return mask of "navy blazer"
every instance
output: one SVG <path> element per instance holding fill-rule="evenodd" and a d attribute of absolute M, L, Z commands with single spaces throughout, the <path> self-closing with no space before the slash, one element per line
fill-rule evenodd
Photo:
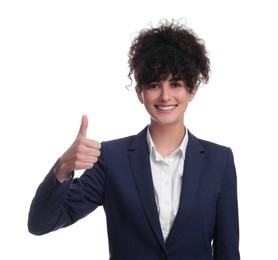
<path fill-rule="evenodd" d="M 231 149 L 213 143 L 198 139 L 189 132 L 189 139 L 186 154 L 179 209 L 175 220 L 166 242 L 164 242 L 159 220 L 154 193 L 147 141 L 147 127 L 137 135 L 102 143 L 101 154 L 98 161 L 93 168 L 85 171 L 82 176 L 62 184 L 55 179 L 54 167 L 39 186 L 30 208 L 28 223 L 29 232 L 39 235 L 70 225 L 89 214 L 97 207 L 103 205 L 106 214 L 110 256 L 110 260 L 154 260 L 158 259 L 179 260 L 239 260 L 239 234 L 236 173 Z"/>

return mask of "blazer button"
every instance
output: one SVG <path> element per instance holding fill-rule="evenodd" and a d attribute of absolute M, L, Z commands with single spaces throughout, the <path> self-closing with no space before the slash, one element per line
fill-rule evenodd
<path fill-rule="evenodd" d="M 161 255 L 161 260 L 166 260 L 167 258 L 167 256 L 165 252 L 162 252 Z"/>

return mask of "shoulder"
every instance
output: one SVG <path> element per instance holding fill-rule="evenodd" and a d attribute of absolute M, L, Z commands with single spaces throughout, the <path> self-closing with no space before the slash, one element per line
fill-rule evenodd
<path fill-rule="evenodd" d="M 208 156 L 219 157 L 221 158 L 222 157 L 232 156 L 232 152 L 231 148 L 222 144 L 217 143 L 199 138 L 195 136 L 191 133 L 189 131 L 189 146 L 197 147 Z"/>
<path fill-rule="evenodd" d="M 141 143 L 141 144 L 146 142 L 147 130 L 147 126 L 137 134 L 124 137 L 107 141 L 102 142 L 102 143 L 104 146 L 115 147 L 132 147 L 134 144 Z"/>
<path fill-rule="evenodd" d="M 122 147 L 124 148 L 128 148 L 133 142 L 136 136 L 137 135 L 131 135 L 129 136 L 120 138 L 111 140 L 104 141 L 100 144 L 105 147 L 113 147 L 118 148 L 118 149 Z"/>
<path fill-rule="evenodd" d="M 196 156 L 201 153 L 203 157 L 207 163 L 209 165 L 214 169 L 223 169 L 234 168 L 235 166 L 233 153 L 231 148 L 227 146 L 206 140 L 202 139 L 196 137 L 190 133 L 189 136 L 188 148 L 187 152 Z"/>
<path fill-rule="evenodd" d="M 194 135 L 189 131 L 188 130 L 189 137 L 189 141 L 190 141 L 194 144 L 200 143 L 199 144 L 204 147 L 202 148 L 221 150 L 230 149 L 229 147 L 222 144 L 220 144 L 207 140 L 200 138 L 199 138 Z"/>
<path fill-rule="evenodd" d="M 220 144 L 206 140 L 200 139 L 198 139 L 199 141 L 205 149 L 206 150 L 211 151 L 209 150 L 218 151 L 228 150 L 231 148 L 222 144 Z"/>

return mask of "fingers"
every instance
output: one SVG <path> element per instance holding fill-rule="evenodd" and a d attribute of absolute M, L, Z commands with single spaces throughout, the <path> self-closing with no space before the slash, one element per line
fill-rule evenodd
<path fill-rule="evenodd" d="M 85 157 L 78 159 L 80 160 L 77 160 L 78 163 L 83 164 L 87 164 L 91 165 L 97 162 L 98 160 L 98 156 L 88 155 L 84 156 Z"/>
<path fill-rule="evenodd" d="M 100 150 L 101 148 L 101 144 L 97 141 L 89 139 L 83 140 L 84 143 L 83 143 L 85 147 L 87 147 L 91 149 Z"/>
<path fill-rule="evenodd" d="M 82 151 L 78 152 L 74 157 L 72 161 L 74 164 L 74 169 L 77 170 L 87 169 L 92 168 L 95 163 L 97 162 L 100 155 L 100 150 L 86 148 Z"/>
<path fill-rule="evenodd" d="M 100 149 L 91 148 L 86 146 L 82 146 L 77 148 L 75 153 L 76 155 L 76 159 L 82 161 L 82 160 L 85 161 L 88 159 L 89 161 L 91 161 L 90 158 L 98 158 L 100 155 Z"/>
<path fill-rule="evenodd" d="M 78 136 L 85 137 L 86 139 L 86 135 L 88 126 L 88 119 L 86 115 L 83 115 L 82 118 L 80 128 L 78 134 Z"/>
<path fill-rule="evenodd" d="M 77 162 L 74 167 L 76 171 L 77 170 L 85 170 L 90 169 L 96 164 L 92 162 L 93 163 L 89 162 L 81 162 L 83 163 Z"/>

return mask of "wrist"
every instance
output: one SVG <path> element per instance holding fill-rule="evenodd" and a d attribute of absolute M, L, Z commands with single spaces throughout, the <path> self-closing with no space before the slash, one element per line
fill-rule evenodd
<path fill-rule="evenodd" d="M 73 175 L 73 170 L 67 169 L 66 165 L 61 162 L 60 159 L 59 159 L 54 170 L 56 177 L 59 182 L 61 182 L 71 179 L 71 178 Z"/>

